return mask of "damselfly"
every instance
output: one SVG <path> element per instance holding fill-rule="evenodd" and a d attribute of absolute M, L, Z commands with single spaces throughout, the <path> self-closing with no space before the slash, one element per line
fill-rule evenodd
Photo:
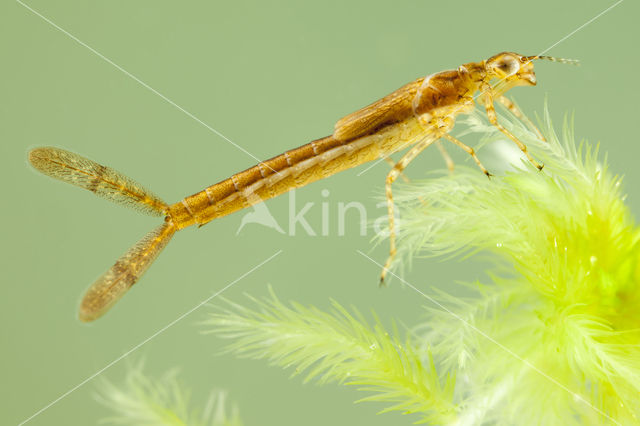
<path fill-rule="evenodd" d="M 390 254 L 381 275 L 383 281 L 396 253 L 396 244 L 392 184 L 407 166 L 421 151 L 442 138 L 460 147 L 470 155 L 486 175 L 490 175 L 471 148 L 449 134 L 457 116 L 476 108 L 476 101 L 485 107 L 489 121 L 514 142 L 538 169 L 543 168 L 529 154 L 525 145 L 498 122 L 493 102 L 501 102 L 517 116 L 522 117 L 519 110 L 503 93 L 516 86 L 532 86 L 537 83 L 532 61 L 540 59 L 571 63 L 575 61 L 542 56 L 524 56 L 509 52 L 503 52 L 486 60 L 464 64 L 454 70 L 444 71 L 413 81 L 370 105 L 339 120 L 332 135 L 319 139 L 260 163 L 171 205 L 121 173 L 74 153 L 51 147 L 36 148 L 29 153 L 29 160 L 36 169 L 52 177 L 87 189 L 102 197 L 127 205 L 145 213 L 165 217 L 164 223 L 144 237 L 126 253 L 88 289 L 81 303 L 78 317 L 83 321 L 92 321 L 104 314 L 142 275 L 177 231 L 192 225 L 201 225 L 344 170 L 381 158 L 387 159 L 395 152 L 411 147 L 393 166 L 386 179 L 386 190 L 390 235 Z M 543 138 L 534 125 L 526 123 Z"/>

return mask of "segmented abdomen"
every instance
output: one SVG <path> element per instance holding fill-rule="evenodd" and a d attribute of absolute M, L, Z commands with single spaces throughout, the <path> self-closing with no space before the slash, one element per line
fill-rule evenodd
<path fill-rule="evenodd" d="M 280 195 L 292 189 L 300 187 L 342 171 L 376 159 L 412 144 L 425 135 L 425 131 L 414 117 L 373 134 L 349 141 L 340 141 L 330 136 L 317 140 L 263 162 L 186 198 L 170 207 L 169 215 L 179 229 L 195 224 L 202 225 L 216 218 L 224 216 L 252 205 Z"/>

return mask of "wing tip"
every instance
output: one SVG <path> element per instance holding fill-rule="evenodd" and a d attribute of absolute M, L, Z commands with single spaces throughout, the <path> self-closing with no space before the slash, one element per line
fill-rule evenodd
<path fill-rule="evenodd" d="M 80 322 L 87 323 L 94 321 L 104 315 L 115 302 L 117 300 L 106 300 L 102 298 L 97 298 L 92 286 L 85 294 L 78 309 L 78 318 Z"/>
<path fill-rule="evenodd" d="M 36 147 L 38 148 L 31 149 L 28 153 L 28 160 L 31 165 L 38 170 L 42 170 L 44 165 L 51 156 L 51 148 L 47 147 Z"/>
<path fill-rule="evenodd" d="M 102 315 L 96 315 L 95 313 L 87 311 L 82 307 L 81 307 L 78 312 L 78 320 L 83 323 L 88 323 L 92 322 L 100 317 Z"/>

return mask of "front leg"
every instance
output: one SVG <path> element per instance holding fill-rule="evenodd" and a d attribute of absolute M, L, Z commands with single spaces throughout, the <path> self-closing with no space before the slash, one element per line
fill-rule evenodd
<path fill-rule="evenodd" d="M 481 89 L 483 92 L 483 99 L 489 121 L 516 144 L 529 160 L 538 170 L 542 170 L 544 166 L 535 161 L 528 151 L 527 146 L 514 135 L 500 124 L 498 121 L 493 102 L 493 90 L 490 84 L 486 83 Z"/>
<path fill-rule="evenodd" d="M 530 119 L 523 114 L 518 106 L 510 99 L 503 95 L 501 95 L 496 99 L 505 106 L 515 117 L 524 122 L 526 126 L 535 133 L 540 140 L 547 142 L 541 131 L 537 128 Z"/>

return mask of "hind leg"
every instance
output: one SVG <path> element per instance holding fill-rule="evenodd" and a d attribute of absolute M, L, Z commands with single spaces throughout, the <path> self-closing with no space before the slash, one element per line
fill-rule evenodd
<path fill-rule="evenodd" d="M 384 283 L 387 273 L 392 264 L 397 252 L 396 243 L 396 232 L 395 228 L 394 205 L 392 190 L 392 184 L 407 166 L 412 161 L 426 148 L 436 140 L 435 138 L 429 138 L 418 143 L 414 146 L 396 163 L 388 174 L 386 179 L 385 190 L 387 201 L 389 228 L 389 233 L 390 247 L 389 256 L 382 270 L 380 278 L 380 284 Z"/>
<path fill-rule="evenodd" d="M 385 157 L 384 160 L 393 168 L 396 164 L 391 157 Z M 409 183 L 410 183 L 410 179 L 402 172 L 401 171 L 399 175 L 403 180 L 404 182 Z"/>

